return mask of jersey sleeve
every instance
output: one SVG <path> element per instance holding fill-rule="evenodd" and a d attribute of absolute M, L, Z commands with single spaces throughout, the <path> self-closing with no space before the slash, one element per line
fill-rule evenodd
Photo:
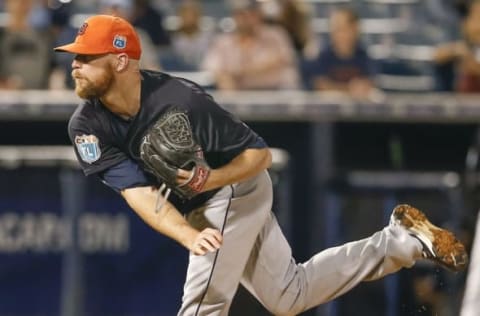
<path fill-rule="evenodd" d="M 98 174 L 103 183 L 114 190 L 114 191 L 119 192 L 125 189 L 136 187 L 147 186 L 155 184 L 151 177 L 142 170 L 137 163 L 132 160 L 128 159 L 129 160 L 124 160 L 117 164 L 99 173 Z"/>
<path fill-rule="evenodd" d="M 225 157 L 229 161 L 246 149 L 251 148 L 267 148 L 266 142 L 247 125 L 232 114 L 222 108 L 210 97 L 203 97 L 193 98 L 189 112 L 193 133 L 202 148 L 207 155 L 217 153 Z"/>
<path fill-rule="evenodd" d="M 98 173 L 107 169 L 115 165 L 124 160 L 129 159 L 126 154 L 115 146 L 111 144 L 105 131 L 100 128 L 101 124 L 97 124 L 94 118 L 89 119 L 83 116 L 76 111 L 70 120 L 68 126 L 68 133 L 78 160 L 85 175 L 90 175 Z"/>

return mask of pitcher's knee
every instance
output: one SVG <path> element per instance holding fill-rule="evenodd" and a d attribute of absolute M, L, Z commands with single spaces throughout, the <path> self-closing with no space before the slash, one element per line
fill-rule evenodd
<path fill-rule="evenodd" d="M 297 315 L 305 310 L 305 306 L 300 300 L 300 295 L 295 295 L 295 293 L 288 293 L 283 296 L 277 303 L 273 303 L 266 307 L 273 315 L 278 316 L 292 316 Z"/>
<path fill-rule="evenodd" d="M 286 306 L 277 305 L 277 306 L 272 307 L 268 308 L 269 312 L 276 316 L 294 316 L 299 314 L 303 310 L 298 310 L 297 308 Z"/>

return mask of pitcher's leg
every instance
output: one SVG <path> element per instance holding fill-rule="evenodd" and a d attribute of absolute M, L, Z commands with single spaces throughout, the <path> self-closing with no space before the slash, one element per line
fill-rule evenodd
<path fill-rule="evenodd" d="M 473 244 L 471 251 L 471 261 L 468 272 L 466 285 L 461 311 L 461 316 L 475 316 L 479 314 L 480 308 L 480 212 L 479 212 L 476 225 L 475 236 Z"/>
<path fill-rule="evenodd" d="M 188 220 L 194 227 L 201 228 L 212 226 L 217 228 L 223 232 L 223 244 L 217 252 L 202 256 L 191 255 L 185 285 L 182 306 L 178 314 L 184 316 L 226 316 L 241 278 L 250 253 L 259 232 L 264 224 L 271 207 L 271 185 L 267 176 L 263 175 L 256 178 L 233 186 L 229 193 L 222 189 L 218 196 L 214 197 L 205 208 L 194 211 L 189 215 Z"/>
<path fill-rule="evenodd" d="M 242 283 L 250 291 L 275 315 L 294 315 L 335 298 L 351 289 L 362 281 L 376 279 L 399 270 L 400 268 L 412 266 L 417 258 L 421 258 L 422 248 L 421 243 L 399 227 L 388 227 L 368 238 L 325 250 L 319 253 L 303 264 L 296 264 L 292 258 L 290 248 L 280 229 L 273 214 L 259 236 L 247 265 Z"/>

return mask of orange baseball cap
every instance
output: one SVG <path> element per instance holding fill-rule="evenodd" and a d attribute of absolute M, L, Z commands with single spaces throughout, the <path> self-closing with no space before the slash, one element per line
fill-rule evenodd
<path fill-rule="evenodd" d="M 87 19 L 80 28 L 73 43 L 68 44 L 54 48 L 55 51 L 65 52 L 77 54 L 90 55 L 109 53 L 126 53 L 131 59 L 140 59 L 141 53 L 141 47 L 139 38 L 132 25 L 128 22 L 120 17 L 105 15 L 96 15 Z"/>

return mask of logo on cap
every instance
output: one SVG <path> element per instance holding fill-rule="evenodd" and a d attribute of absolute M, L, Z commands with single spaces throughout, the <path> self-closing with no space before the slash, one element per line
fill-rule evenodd
<path fill-rule="evenodd" d="M 88 23 L 85 22 L 79 29 L 78 31 L 78 35 L 83 35 L 85 33 L 87 26 L 88 28 Z"/>
<path fill-rule="evenodd" d="M 124 49 L 126 48 L 127 38 L 124 36 L 119 35 L 115 35 L 114 39 L 113 40 L 113 46 L 118 49 Z"/>

